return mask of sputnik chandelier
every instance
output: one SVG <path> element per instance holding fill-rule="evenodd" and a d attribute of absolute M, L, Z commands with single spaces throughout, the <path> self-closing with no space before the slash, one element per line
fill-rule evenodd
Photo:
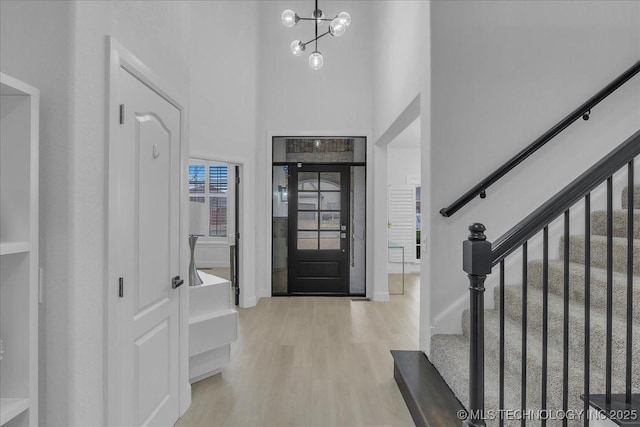
<path fill-rule="evenodd" d="M 282 12 L 281 19 L 283 25 L 288 28 L 295 26 L 300 20 L 307 21 L 314 21 L 315 27 L 315 38 L 307 42 L 303 42 L 300 40 L 294 40 L 290 45 L 291 53 L 295 56 L 300 56 L 305 51 L 308 44 L 315 42 L 315 48 L 309 57 L 309 65 L 314 70 L 319 70 L 323 65 L 324 59 L 322 55 L 318 50 L 318 40 L 328 34 L 337 37 L 342 36 L 351 25 L 351 16 L 346 12 L 341 12 L 333 18 L 325 18 L 325 14 L 318 7 L 318 0 L 315 0 L 315 8 L 310 18 L 304 18 L 299 16 L 292 10 L 287 9 Z M 329 28 L 326 32 L 318 35 L 318 27 L 322 26 L 325 21 L 330 21 Z"/>

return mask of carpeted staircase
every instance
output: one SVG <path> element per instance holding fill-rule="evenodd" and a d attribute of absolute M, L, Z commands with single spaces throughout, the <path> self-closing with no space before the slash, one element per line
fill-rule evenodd
<path fill-rule="evenodd" d="M 606 318 L 606 211 L 593 211 L 592 217 L 591 255 L 590 388 L 591 394 L 603 394 L 605 390 Z M 571 235 L 569 257 L 569 409 L 579 411 L 584 407 L 580 396 L 584 390 L 584 354 L 585 340 L 584 235 Z M 626 317 L 627 279 L 626 275 L 627 233 L 626 187 L 622 194 L 623 210 L 613 211 L 613 381 L 613 393 L 625 393 Z M 549 261 L 547 410 L 562 409 L 563 371 L 563 312 L 564 260 Z M 541 409 L 542 361 L 542 279 L 543 267 L 541 259 L 528 262 L 527 344 L 526 391 L 527 409 Z M 505 286 L 505 409 L 521 409 L 522 325 L 522 285 Z M 468 356 L 469 310 L 462 315 L 463 335 L 433 335 L 431 343 L 431 361 L 464 406 L 468 408 L 469 378 Z M 494 294 L 496 310 L 485 310 L 485 409 L 498 410 L 499 358 L 499 301 L 500 289 L 496 286 Z M 633 347 L 633 393 L 640 393 L 640 186 L 635 186 L 634 210 Z M 520 425 L 519 421 L 507 421 L 504 425 Z M 582 425 L 582 421 L 570 421 L 568 425 Z M 528 421 L 526 425 L 540 425 L 539 421 Z M 560 421 L 549 421 L 548 425 L 559 425 Z M 560 239 L 560 253 L 563 254 L 563 239 Z M 497 425 L 497 421 L 488 421 L 486 425 Z M 493 274 L 499 274 L 496 267 Z"/>

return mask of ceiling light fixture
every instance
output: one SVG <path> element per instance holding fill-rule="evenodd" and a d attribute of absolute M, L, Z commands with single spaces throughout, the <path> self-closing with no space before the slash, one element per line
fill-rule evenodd
<path fill-rule="evenodd" d="M 288 28 L 295 26 L 300 20 L 307 21 L 314 21 L 315 29 L 315 38 L 307 42 L 303 42 L 300 40 L 294 40 L 290 45 L 291 53 L 295 56 L 300 56 L 305 51 L 308 44 L 315 42 L 315 48 L 309 57 L 309 65 L 314 70 L 319 70 L 323 65 L 324 59 L 322 55 L 318 50 L 318 40 L 328 34 L 337 37 L 342 36 L 351 25 L 351 17 L 349 13 L 345 12 L 341 12 L 333 18 L 325 18 L 324 12 L 318 8 L 318 0 L 315 0 L 315 8 L 310 18 L 303 18 L 298 15 L 292 10 L 288 9 L 282 12 L 281 19 L 283 25 Z M 329 28 L 325 33 L 318 35 L 318 27 L 322 25 L 326 21 L 330 21 Z"/>

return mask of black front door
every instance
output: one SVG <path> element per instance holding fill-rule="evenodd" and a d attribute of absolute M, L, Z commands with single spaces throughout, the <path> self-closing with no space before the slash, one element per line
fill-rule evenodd
<path fill-rule="evenodd" d="M 332 294 L 349 294 L 349 202 L 350 174 L 349 166 L 337 165 L 299 165 L 291 167 L 289 189 L 289 211 L 290 225 L 289 256 L 290 262 L 289 293 Z"/>

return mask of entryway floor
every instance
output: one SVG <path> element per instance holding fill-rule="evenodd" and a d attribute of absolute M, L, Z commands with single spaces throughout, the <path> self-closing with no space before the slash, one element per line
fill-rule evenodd
<path fill-rule="evenodd" d="M 239 309 L 239 339 L 232 346 L 231 363 L 219 374 L 194 384 L 192 388 L 192 405 L 175 426 L 414 426 L 413 421 L 393 377 L 393 362 L 390 349 L 418 349 L 419 276 L 407 275 L 404 295 L 392 295 L 389 302 L 354 301 L 346 297 L 277 297 L 261 299 L 255 308 Z"/>

